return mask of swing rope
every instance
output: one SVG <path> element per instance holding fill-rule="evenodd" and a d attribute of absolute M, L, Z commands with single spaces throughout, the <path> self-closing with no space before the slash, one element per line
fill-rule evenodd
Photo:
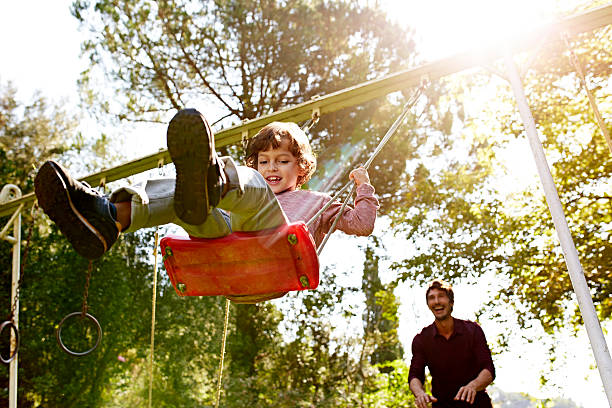
<path fill-rule="evenodd" d="M 148 403 L 148 407 L 151 408 L 152 404 L 153 374 L 154 368 L 154 342 L 155 330 L 156 308 L 156 301 L 158 266 L 158 250 L 157 250 L 159 238 L 158 229 L 157 226 L 155 231 L 154 252 L 154 270 L 152 296 L 152 311 L 151 334 L 150 350 L 149 373 Z"/>
<path fill-rule="evenodd" d="M 413 94 L 404 106 L 403 110 L 389 129 L 367 161 L 363 166 L 367 170 L 373 161 L 377 156 L 388 141 L 395 133 L 407 115 L 422 93 L 424 86 L 424 82 Z M 317 256 L 321 253 L 323 248 L 331 235 L 335 230 L 337 224 L 345 209 L 349 199 L 353 194 L 356 187 L 355 183 L 352 180 L 348 182 L 306 223 L 307 228 L 328 208 L 334 203 L 336 199 L 340 196 L 350 187 L 352 187 L 345 199 L 338 215 L 335 219 L 329 231 L 317 249 Z"/>
<path fill-rule="evenodd" d="M 583 67 L 572 47 L 567 33 L 563 33 L 563 37 L 570 54 L 570 60 L 574 67 L 579 77 L 580 83 L 586 93 L 598 125 L 607 143 L 609 151 L 612 155 L 612 141 L 597 104 L 594 96 L 587 85 L 586 76 L 585 76 Z"/>
<path fill-rule="evenodd" d="M 220 359 L 218 372 L 217 385 L 215 405 L 215 408 L 218 408 L 220 399 L 222 378 L 226 340 L 228 328 L 229 315 L 230 307 L 230 300 L 226 298 L 225 309 L 224 327 L 223 332 L 222 339 L 222 343 L 220 355 Z"/>

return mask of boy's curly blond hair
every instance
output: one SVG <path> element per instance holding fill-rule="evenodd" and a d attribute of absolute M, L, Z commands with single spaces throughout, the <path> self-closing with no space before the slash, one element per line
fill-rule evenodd
<path fill-rule="evenodd" d="M 250 141 L 247 147 L 245 162 L 247 166 L 257 170 L 259 152 L 275 149 L 280 147 L 282 140 L 287 140 L 289 144 L 289 150 L 297 160 L 297 164 L 304 174 L 298 177 L 296 189 L 300 187 L 310 179 L 316 168 L 316 158 L 313 152 L 307 137 L 303 130 L 296 124 L 291 122 L 272 122 L 261 129 Z"/>

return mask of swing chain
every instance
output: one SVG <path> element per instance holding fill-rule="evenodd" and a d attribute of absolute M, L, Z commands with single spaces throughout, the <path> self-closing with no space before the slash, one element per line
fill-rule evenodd
<path fill-rule="evenodd" d="M 86 281 L 84 291 L 82 307 L 82 311 L 70 313 L 63 318 L 58 325 L 55 333 L 57 342 L 61 349 L 69 355 L 78 356 L 84 356 L 89 354 L 97 348 L 101 340 L 102 334 L 102 329 L 97 319 L 87 312 L 88 308 L 87 302 L 90 279 L 93 268 L 93 261 L 89 259 L 88 269 L 86 277 Z M 94 326 L 96 328 L 97 336 L 95 344 L 88 350 L 81 352 L 77 352 L 70 349 L 63 342 L 61 334 L 63 326 L 68 319 L 79 316 L 81 320 L 86 319 L 90 321 Z"/>
<path fill-rule="evenodd" d="M 612 140 L 609 133 L 603 118 L 599 110 L 595 97 L 589 88 L 586 79 L 583 67 L 571 44 L 569 36 L 567 32 L 563 32 L 562 35 L 570 54 L 570 60 L 579 77 L 579 81 L 586 94 L 594 114 L 596 122 L 600 129 L 608 146 L 609 151 L 612 155 Z"/>
<path fill-rule="evenodd" d="M 103 195 L 105 194 L 106 190 L 106 177 L 102 177 L 99 181 L 98 187 L 98 191 Z"/>
<path fill-rule="evenodd" d="M 85 318 L 87 314 L 88 308 L 87 299 L 88 301 L 88 292 L 90 283 L 91 273 L 93 269 L 93 261 L 89 259 L 88 270 L 86 276 L 86 282 L 85 284 L 83 298 L 81 316 L 83 318 Z"/>
<path fill-rule="evenodd" d="M 302 127 L 303 132 L 310 132 L 311 129 L 316 125 L 317 125 L 321 117 L 319 108 L 314 108 L 311 117 Z"/>
<path fill-rule="evenodd" d="M 36 218 L 38 214 L 38 205 L 35 201 L 31 209 L 31 222 L 29 227 L 27 236 L 26 240 L 26 244 L 19 272 L 19 278 L 17 284 L 15 293 L 15 297 L 11 306 L 10 312 L 7 320 L 12 322 L 14 318 L 17 306 L 19 300 L 23 276 L 27 261 L 29 252 L 31 239 Z"/>
<path fill-rule="evenodd" d="M 164 157 L 160 157 L 158 161 L 158 166 L 157 164 L 158 170 L 158 172 L 160 177 L 164 177 L 165 175 L 165 170 L 164 165 L 165 167 L 165 162 Z"/>

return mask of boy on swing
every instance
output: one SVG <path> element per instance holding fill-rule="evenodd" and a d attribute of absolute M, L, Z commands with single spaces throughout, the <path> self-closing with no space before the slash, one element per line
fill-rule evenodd
<path fill-rule="evenodd" d="M 214 238 L 228 235 L 233 231 L 255 231 L 277 227 L 288 222 L 307 221 L 332 198 L 327 194 L 299 189 L 311 177 L 316 167 L 316 160 L 304 132 L 294 123 L 273 122 L 261 129 L 247 147 L 246 166 L 237 166 L 230 157 L 217 157 L 214 148 L 214 136 L 205 118 L 195 109 L 185 109 L 178 112 L 169 123 L 167 137 L 168 150 L 176 168 L 176 179 L 150 179 L 139 185 L 120 188 L 108 198 L 70 176 L 67 170 L 54 161 L 47 161 L 41 167 L 35 179 L 35 191 L 39 204 L 47 215 L 54 221 L 78 253 L 87 259 L 95 259 L 103 255 L 114 244 L 120 232 L 131 232 L 139 229 L 170 223 L 180 225 L 191 237 Z M 366 236 L 373 231 L 378 205 L 366 168 L 359 167 L 351 172 L 349 177 L 357 184 L 354 208 L 346 207 L 336 227 L 348 234 Z M 318 247 L 340 211 L 341 203 L 333 203 L 308 228 Z"/>

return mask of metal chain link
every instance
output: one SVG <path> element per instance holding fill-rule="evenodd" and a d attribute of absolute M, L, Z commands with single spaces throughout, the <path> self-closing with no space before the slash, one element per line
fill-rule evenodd
<path fill-rule="evenodd" d="M 39 213 L 35 210 L 39 208 L 36 201 L 34 203 L 31 210 L 31 215 L 32 219 L 29 227 L 27 236 L 26 241 L 26 245 L 22 259 L 18 282 L 17 283 L 15 297 L 11 306 L 11 309 L 7 320 L 13 321 L 20 295 L 22 281 L 28 257 L 30 246 L 31 238 L 36 217 Z"/>
<path fill-rule="evenodd" d="M 583 67 L 571 44 L 570 39 L 567 33 L 563 33 L 563 38 L 570 54 L 570 60 L 579 77 L 579 81 L 586 93 L 598 126 L 601 130 L 610 152 L 612 155 L 612 140 L 609 134 L 607 127 L 599 110 L 595 97 L 589 88 L 586 79 Z"/>
<path fill-rule="evenodd" d="M 303 125 L 301 129 L 306 133 L 310 132 L 311 129 L 316 125 L 317 125 L 320 119 L 320 115 L 317 111 L 317 113 L 313 113 L 313 114 L 309 120 Z"/>
<path fill-rule="evenodd" d="M 90 283 L 91 273 L 93 269 L 93 261 L 89 259 L 88 269 L 86 277 L 86 281 L 84 289 L 83 300 L 82 307 L 81 316 L 83 319 L 86 315 L 88 310 L 88 306 L 87 302 L 88 298 L 88 292 Z"/>

